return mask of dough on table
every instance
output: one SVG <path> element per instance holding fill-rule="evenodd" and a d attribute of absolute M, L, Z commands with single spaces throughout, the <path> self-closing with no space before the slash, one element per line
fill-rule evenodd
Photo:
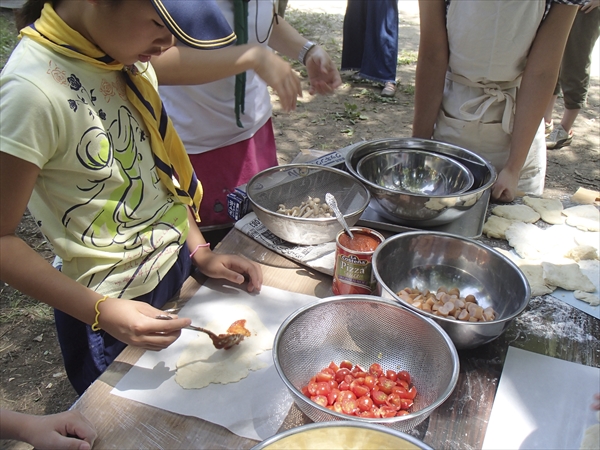
<path fill-rule="evenodd" d="M 598 252 L 596 248 L 592 246 L 584 245 L 578 245 L 570 249 L 564 256 L 577 262 L 581 260 L 593 260 L 598 259 Z"/>
<path fill-rule="evenodd" d="M 573 294 L 575 298 L 583 301 L 588 303 L 592 306 L 596 306 L 600 304 L 600 299 L 597 295 L 591 294 L 591 293 L 579 290 L 575 290 Z"/>
<path fill-rule="evenodd" d="M 544 248 L 548 247 L 547 242 L 545 242 L 543 230 L 532 224 L 518 221 L 514 221 L 505 231 L 505 236 L 510 245 L 521 258 L 528 259 L 543 259 Z"/>
<path fill-rule="evenodd" d="M 527 279 L 531 290 L 531 297 L 540 296 L 552 293 L 557 287 L 547 285 L 543 276 L 542 260 L 533 260 L 523 259 L 507 251 L 500 248 L 494 248 L 507 257 L 519 267 Z"/>
<path fill-rule="evenodd" d="M 540 214 L 530 207 L 526 205 L 498 205 L 491 210 L 492 214 L 505 218 L 509 220 L 518 221 L 528 223 L 532 223 L 536 222 L 541 218 Z"/>
<path fill-rule="evenodd" d="M 600 255 L 600 232 L 586 232 L 578 230 L 574 237 L 576 243 L 581 246 L 591 246 L 595 248 Z"/>
<path fill-rule="evenodd" d="M 600 211 L 594 205 L 580 205 L 565 209 L 562 213 L 567 217 L 565 222 L 569 225 L 584 231 L 600 231 Z"/>
<path fill-rule="evenodd" d="M 218 334 L 224 333 L 235 320 L 246 319 L 245 327 L 251 332 L 251 336 L 246 338 L 237 345 L 227 350 L 215 348 L 210 338 L 205 333 L 199 332 L 198 337 L 191 342 L 182 353 L 177 363 L 176 382 L 185 389 L 197 389 L 205 387 L 211 383 L 226 384 L 236 382 L 246 377 L 250 371 L 255 371 L 268 366 L 256 356 L 272 348 L 274 336 L 263 324 L 255 311 L 245 305 L 240 304 L 226 310 L 222 317 L 206 325 L 206 328 Z"/>
<path fill-rule="evenodd" d="M 514 221 L 498 216 L 494 215 L 490 215 L 484 224 L 482 231 L 488 238 L 506 239 L 505 233 L 508 228 Z"/>
<path fill-rule="evenodd" d="M 574 291 L 578 290 L 588 292 L 594 292 L 596 289 L 591 280 L 584 274 L 576 263 L 570 264 L 554 264 L 543 260 L 542 264 L 544 280 L 546 284 L 559 287 L 567 290 Z"/>
<path fill-rule="evenodd" d="M 563 209 L 564 209 L 561 201 L 557 199 L 533 198 L 535 197 L 523 196 L 523 202 L 535 211 L 540 214 L 542 220 L 549 224 L 558 225 L 565 223 L 565 218 L 562 214 Z"/>

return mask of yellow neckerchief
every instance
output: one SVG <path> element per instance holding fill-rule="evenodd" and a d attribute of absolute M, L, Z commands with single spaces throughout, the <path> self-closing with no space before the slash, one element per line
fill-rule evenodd
<path fill-rule="evenodd" d="M 158 93 L 152 84 L 134 68 L 130 70 L 111 58 L 80 34 L 68 26 L 55 12 L 50 2 L 46 2 L 40 18 L 33 24 L 21 30 L 20 37 L 26 36 L 58 53 L 84 61 L 94 66 L 109 70 L 122 70 L 125 74 L 127 97 L 141 115 L 150 134 L 150 141 L 158 175 L 167 188 L 183 203 L 191 207 L 197 220 L 199 220 L 198 212 L 203 193 L 201 185 L 197 179 L 183 144 L 167 115 Z M 172 178 L 177 173 L 180 187 L 176 186 Z"/>

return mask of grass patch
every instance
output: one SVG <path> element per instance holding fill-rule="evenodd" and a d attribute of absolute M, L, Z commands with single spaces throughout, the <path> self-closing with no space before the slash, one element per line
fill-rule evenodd
<path fill-rule="evenodd" d="M 414 51 L 411 51 L 403 50 L 399 53 L 398 57 L 398 61 L 397 59 L 399 65 L 407 65 L 416 64 L 418 55 L 418 52 Z"/>

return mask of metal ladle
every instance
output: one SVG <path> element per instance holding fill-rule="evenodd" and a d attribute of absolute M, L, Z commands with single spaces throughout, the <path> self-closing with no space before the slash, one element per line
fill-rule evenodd
<path fill-rule="evenodd" d="M 351 239 L 353 239 L 353 235 L 348 226 L 341 212 L 338 207 L 337 202 L 334 196 L 330 193 L 326 193 L 325 200 L 327 204 L 333 211 L 338 221 L 342 226 Z"/>

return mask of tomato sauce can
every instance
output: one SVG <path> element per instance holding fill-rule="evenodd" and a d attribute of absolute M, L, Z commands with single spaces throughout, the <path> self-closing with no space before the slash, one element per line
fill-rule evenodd
<path fill-rule="evenodd" d="M 334 295 L 359 294 L 371 295 L 374 292 L 376 287 L 372 269 L 372 259 L 375 249 L 385 240 L 384 236 L 372 229 L 360 227 L 349 228 L 355 238 L 351 240 L 348 234 L 343 230 L 336 236 L 336 246 L 334 272 L 333 279 L 332 288 Z"/>

